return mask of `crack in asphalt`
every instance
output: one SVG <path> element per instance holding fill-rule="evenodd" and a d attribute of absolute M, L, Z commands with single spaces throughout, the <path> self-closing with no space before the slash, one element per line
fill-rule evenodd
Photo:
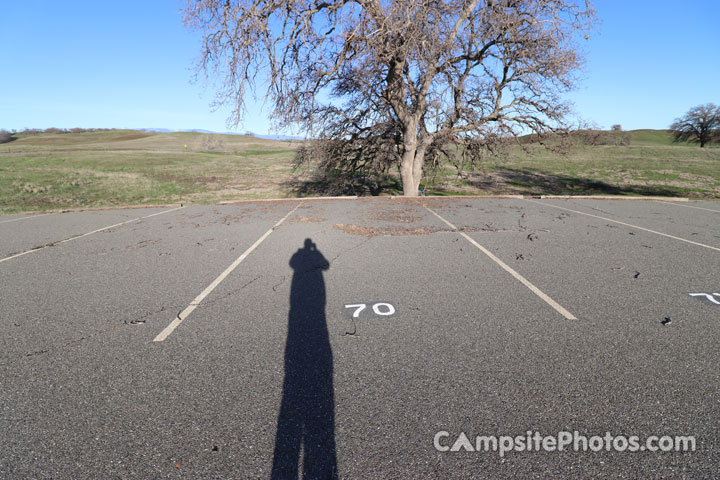
<path fill-rule="evenodd" d="M 353 246 L 343 250 L 330 260 L 329 262 L 331 265 L 341 256 L 364 245 L 370 241 L 372 237 L 367 237 L 362 241 L 356 245 Z"/>
<path fill-rule="evenodd" d="M 46 348 L 27 353 L 23 353 L 13 357 L 8 357 L 0 362 L 0 367 L 9 366 L 16 363 L 24 358 L 28 358 L 64 349 L 79 344 L 84 341 L 115 330 L 119 327 L 124 327 L 142 325 L 146 323 L 146 319 L 154 315 L 170 310 L 183 307 L 170 305 L 172 306 L 162 306 L 158 309 L 152 310 L 141 315 L 131 320 L 125 319 L 122 324 L 96 331 L 68 341 L 53 348 Z M 199 307 L 212 304 L 222 300 L 240 291 L 259 279 L 263 276 L 257 276 L 239 288 L 226 293 L 219 297 L 211 301 L 203 302 Z"/>
<path fill-rule="evenodd" d="M 116 325 L 112 327 L 97 331 L 75 339 L 70 340 L 54 348 L 43 349 L 28 353 L 22 353 L 14 357 L 9 357 L 4 361 L 0 362 L 0 366 L 4 367 L 12 365 L 26 358 L 37 356 L 55 351 L 62 350 L 79 344 L 83 341 L 97 336 L 106 333 L 116 330 L 117 328 L 128 324 L 127 323 L 123 325 Z"/>
<path fill-rule="evenodd" d="M 286 280 L 286 276 L 284 275 L 283 275 L 279 283 L 275 284 L 272 288 L 273 291 L 276 292 L 277 292 L 276 288 L 283 284 Z"/>

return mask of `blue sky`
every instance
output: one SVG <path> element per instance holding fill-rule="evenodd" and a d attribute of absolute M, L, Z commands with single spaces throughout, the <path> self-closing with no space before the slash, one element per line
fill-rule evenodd
<path fill-rule="evenodd" d="M 61 127 L 204 129 L 225 132 L 228 109 L 211 111 L 212 85 L 190 83 L 200 44 L 199 35 L 183 27 L 181 9 L 185 2 L 177 0 L 126 1 L 122 2 L 25 0 L 3 3 L 0 16 L 0 128 L 11 129 Z M 664 128 L 691 107 L 706 102 L 720 103 L 720 52 L 719 48 L 720 0 L 669 1 L 595 0 L 601 24 L 584 44 L 587 62 L 578 90 L 569 95 L 579 116 L 605 129 L 618 122 L 626 129 Z M 250 103 L 245 121 L 236 130 L 269 133 L 270 125 L 261 101 Z"/>

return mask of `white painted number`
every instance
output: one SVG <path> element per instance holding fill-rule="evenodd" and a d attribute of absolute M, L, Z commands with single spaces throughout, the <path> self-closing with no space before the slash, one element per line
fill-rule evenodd
<path fill-rule="evenodd" d="M 366 308 L 366 304 L 348 304 L 350 305 L 345 305 L 345 308 L 357 308 L 357 310 L 353 313 L 352 317 L 354 318 L 358 318 L 360 313 L 361 312 Z"/>
<path fill-rule="evenodd" d="M 381 316 L 388 316 L 393 315 L 396 311 L 393 305 L 384 302 L 380 302 L 372 305 L 372 309 L 375 314 Z M 355 310 L 352 315 L 353 318 L 358 318 L 360 314 L 368 305 L 364 303 L 359 304 L 349 304 L 345 305 L 345 308 L 354 308 Z"/>
<path fill-rule="evenodd" d="M 704 293 L 691 293 L 688 295 L 693 296 L 703 296 L 707 298 L 710 301 L 715 304 L 720 305 L 720 301 L 716 300 L 713 296 L 713 295 L 718 297 L 719 299 L 720 297 L 720 293 L 714 293 L 710 294 Z"/>
<path fill-rule="evenodd" d="M 391 304 L 387 303 L 375 303 L 372 308 L 375 314 L 383 316 L 387 316 L 391 315 L 395 313 L 395 309 L 394 308 Z M 383 312 L 379 311 L 381 306 L 382 306 L 386 307 L 387 311 Z"/>

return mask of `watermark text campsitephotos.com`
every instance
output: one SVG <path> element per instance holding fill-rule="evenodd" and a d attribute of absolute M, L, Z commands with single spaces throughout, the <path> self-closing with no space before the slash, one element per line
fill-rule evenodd
<path fill-rule="evenodd" d="M 501 457 L 510 452 L 549 452 L 562 451 L 585 452 L 645 452 L 681 452 L 696 451 L 696 440 L 694 436 L 648 436 L 644 438 L 637 436 L 614 435 L 606 431 L 604 435 L 586 436 L 577 431 L 561 431 L 554 435 L 543 435 L 539 432 L 533 431 L 528 431 L 523 435 L 511 435 L 489 436 L 480 435 L 473 437 L 462 432 L 457 435 L 452 435 L 446 431 L 440 431 L 435 434 L 433 442 L 435 448 L 442 452 L 497 452 Z"/>

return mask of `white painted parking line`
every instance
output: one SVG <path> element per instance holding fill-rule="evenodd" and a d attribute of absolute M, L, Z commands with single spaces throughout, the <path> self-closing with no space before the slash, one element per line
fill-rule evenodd
<path fill-rule="evenodd" d="M 720 210 L 709 209 L 707 208 L 694 206 L 690 205 L 679 204 L 663 201 L 659 201 L 658 199 L 657 203 L 661 203 L 673 205 L 682 207 L 691 208 L 708 211 L 718 213 L 720 213 Z"/>
<path fill-rule="evenodd" d="M 45 245 L 0 259 L 0 263 L 34 252 L 42 250 L 49 247 L 54 246 L 78 239 L 103 231 L 137 221 L 170 212 L 183 208 L 185 207 L 177 207 L 175 208 L 136 218 L 123 222 L 108 226 L 83 234 Z"/>
<path fill-rule="evenodd" d="M 720 293 L 711 293 L 713 294 L 705 293 L 689 293 L 690 296 L 697 297 L 701 297 L 703 296 L 711 302 L 715 304 L 720 305 L 720 301 L 717 300 L 713 297 L 716 296 L 720 297 Z"/>
<path fill-rule="evenodd" d="M 583 212 L 541 202 L 525 199 L 527 201 L 541 205 L 564 210 L 583 215 L 611 222 L 655 234 L 688 243 L 694 245 L 718 251 L 720 251 L 720 248 L 715 247 L 696 242 L 690 240 L 660 232 L 643 227 L 596 215 L 590 214 Z"/>
<path fill-rule="evenodd" d="M 482 246 L 464 232 L 460 232 L 457 227 L 428 207 L 423 206 L 429 211 L 455 231 L 456 231 L 467 240 L 485 254 L 502 268 L 509 273 L 564 317 L 569 320 L 576 320 L 577 318 L 534 285 L 488 250 Z"/>
<path fill-rule="evenodd" d="M 188 305 L 163 331 L 154 338 L 153 342 L 162 342 L 184 321 L 205 298 L 255 249 L 278 227 L 294 212 L 303 204 L 299 203 L 279 221 L 264 234 L 229 266 Z"/>
<path fill-rule="evenodd" d="M 43 216 L 50 215 L 50 213 L 46 213 L 44 214 L 31 214 L 25 215 L 19 218 L 10 219 L 8 220 L 0 221 L 0 224 L 13 222 L 23 220 L 34 218 L 42 217 Z"/>

